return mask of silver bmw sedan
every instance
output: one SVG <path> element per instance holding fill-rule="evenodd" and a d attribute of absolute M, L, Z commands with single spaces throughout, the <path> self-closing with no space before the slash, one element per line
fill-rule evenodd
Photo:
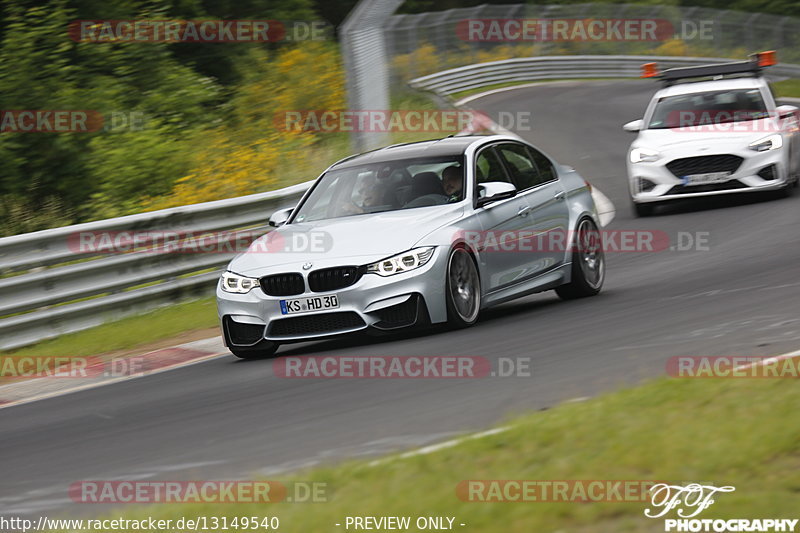
<path fill-rule="evenodd" d="M 599 294 L 605 277 L 605 263 L 598 217 L 589 184 L 570 167 L 562 166 L 537 149 L 515 137 L 494 135 L 456 137 L 387 147 L 338 161 L 322 174 L 294 208 L 275 212 L 269 222 L 277 228 L 254 241 L 246 252 L 231 260 L 217 287 L 218 311 L 226 345 L 235 356 L 246 358 L 273 356 L 281 344 L 320 339 L 364 330 L 377 333 L 427 324 L 445 323 L 456 328 L 474 325 L 482 309 L 541 291 L 554 290 L 565 300 Z"/>

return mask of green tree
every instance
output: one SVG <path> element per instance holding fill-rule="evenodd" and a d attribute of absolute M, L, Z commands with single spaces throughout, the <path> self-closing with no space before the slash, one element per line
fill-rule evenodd
<path fill-rule="evenodd" d="M 175 58 L 166 44 L 148 43 L 79 43 L 69 39 L 67 29 L 69 22 L 77 18 L 64 0 L 56 0 L 43 7 L 27 7 L 24 1 L 6 3 L 2 41 L 0 45 L 0 92 L 5 110 L 91 110 L 107 117 L 112 113 L 141 113 L 145 118 L 142 131 L 81 133 L 0 133 L 0 217 L 25 217 L 19 226 L 28 229 L 48 226 L 46 219 L 39 224 L 31 221 L 45 205 L 53 205 L 53 197 L 69 219 L 81 220 L 111 213 L 121 213 L 133 198 L 146 194 L 159 194 L 168 190 L 191 158 L 183 147 L 186 137 L 215 120 L 222 95 L 215 80 L 201 75 Z M 159 13 L 142 10 L 141 16 L 153 16 Z"/>

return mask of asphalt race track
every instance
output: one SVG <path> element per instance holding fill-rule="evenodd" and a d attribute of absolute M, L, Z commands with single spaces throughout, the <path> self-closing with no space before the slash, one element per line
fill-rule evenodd
<path fill-rule="evenodd" d="M 566 303 L 551 292 L 506 304 L 487 312 L 475 328 L 454 332 L 439 331 L 377 340 L 358 338 L 284 347 L 282 355 L 466 355 L 531 358 L 532 377 L 443 380 L 332 380 L 283 379 L 272 374 L 273 361 L 240 361 L 231 356 L 143 378 L 0 410 L 0 507 L 6 514 L 27 515 L 70 513 L 98 515 L 98 506 L 71 504 L 66 491 L 70 483 L 85 479 L 229 479 L 268 475 L 346 457 L 369 456 L 417 446 L 497 424 L 516 412 L 549 407 L 563 401 L 589 396 L 663 374 L 668 357 L 679 355 L 773 355 L 800 349 L 800 193 L 789 199 L 744 196 L 680 203 L 644 220 L 631 217 L 624 176 L 624 157 L 633 136 L 621 130 L 621 124 L 639 117 L 657 85 L 646 80 L 554 84 L 501 92 L 470 103 L 472 108 L 490 111 L 533 111 L 535 132 L 518 132 L 561 162 L 573 166 L 614 201 L 618 214 L 609 229 L 662 230 L 675 239 L 678 232 L 708 232 L 708 249 L 646 253 L 609 253 L 605 291 L 597 298 Z"/>

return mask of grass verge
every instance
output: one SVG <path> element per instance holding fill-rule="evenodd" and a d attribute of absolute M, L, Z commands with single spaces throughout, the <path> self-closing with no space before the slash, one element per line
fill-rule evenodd
<path fill-rule="evenodd" d="M 136 520 L 149 516 L 167 519 L 201 516 L 279 516 L 282 531 L 343 532 L 346 516 L 436 516 L 455 517 L 455 529 L 473 532 L 542 532 L 617 533 L 645 531 L 664 531 L 662 519 L 645 518 L 646 502 L 604 503 L 477 503 L 460 501 L 455 490 L 461 480 L 664 480 L 681 484 L 696 482 L 735 486 L 735 492 L 717 495 L 716 502 L 698 518 L 795 518 L 800 500 L 800 425 L 796 424 L 800 393 L 797 383 L 789 379 L 681 380 L 664 378 L 632 389 L 615 392 L 580 403 L 566 404 L 514 420 L 510 430 L 431 453 L 370 466 L 362 460 L 296 474 L 293 479 L 279 479 L 286 484 L 294 480 L 327 483 L 327 503 L 223 504 L 163 504 L 146 507 L 125 506 L 112 515 Z M 674 510 L 665 517 L 676 518 Z"/>
<path fill-rule="evenodd" d="M 785 97 L 789 97 L 800 98 L 800 79 L 789 79 L 772 83 L 773 88 L 778 98 Z"/>

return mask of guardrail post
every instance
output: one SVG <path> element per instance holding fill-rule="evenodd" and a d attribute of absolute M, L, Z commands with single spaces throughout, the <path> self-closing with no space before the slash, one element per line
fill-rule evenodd
<path fill-rule="evenodd" d="M 351 111 L 368 110 L 387 110 L 389 106 L 388 66 L 383 27 L 395 10 L 402 4 L 403 0 L 361 0 L 352 11 L 340 28 L 341 47 L 346 76 L 348 106 Z M 350 137 L 354 151 L 359 152 L 385 144 L 388 137 L 386 133 L 367 134 L 355 128 Z"/>

